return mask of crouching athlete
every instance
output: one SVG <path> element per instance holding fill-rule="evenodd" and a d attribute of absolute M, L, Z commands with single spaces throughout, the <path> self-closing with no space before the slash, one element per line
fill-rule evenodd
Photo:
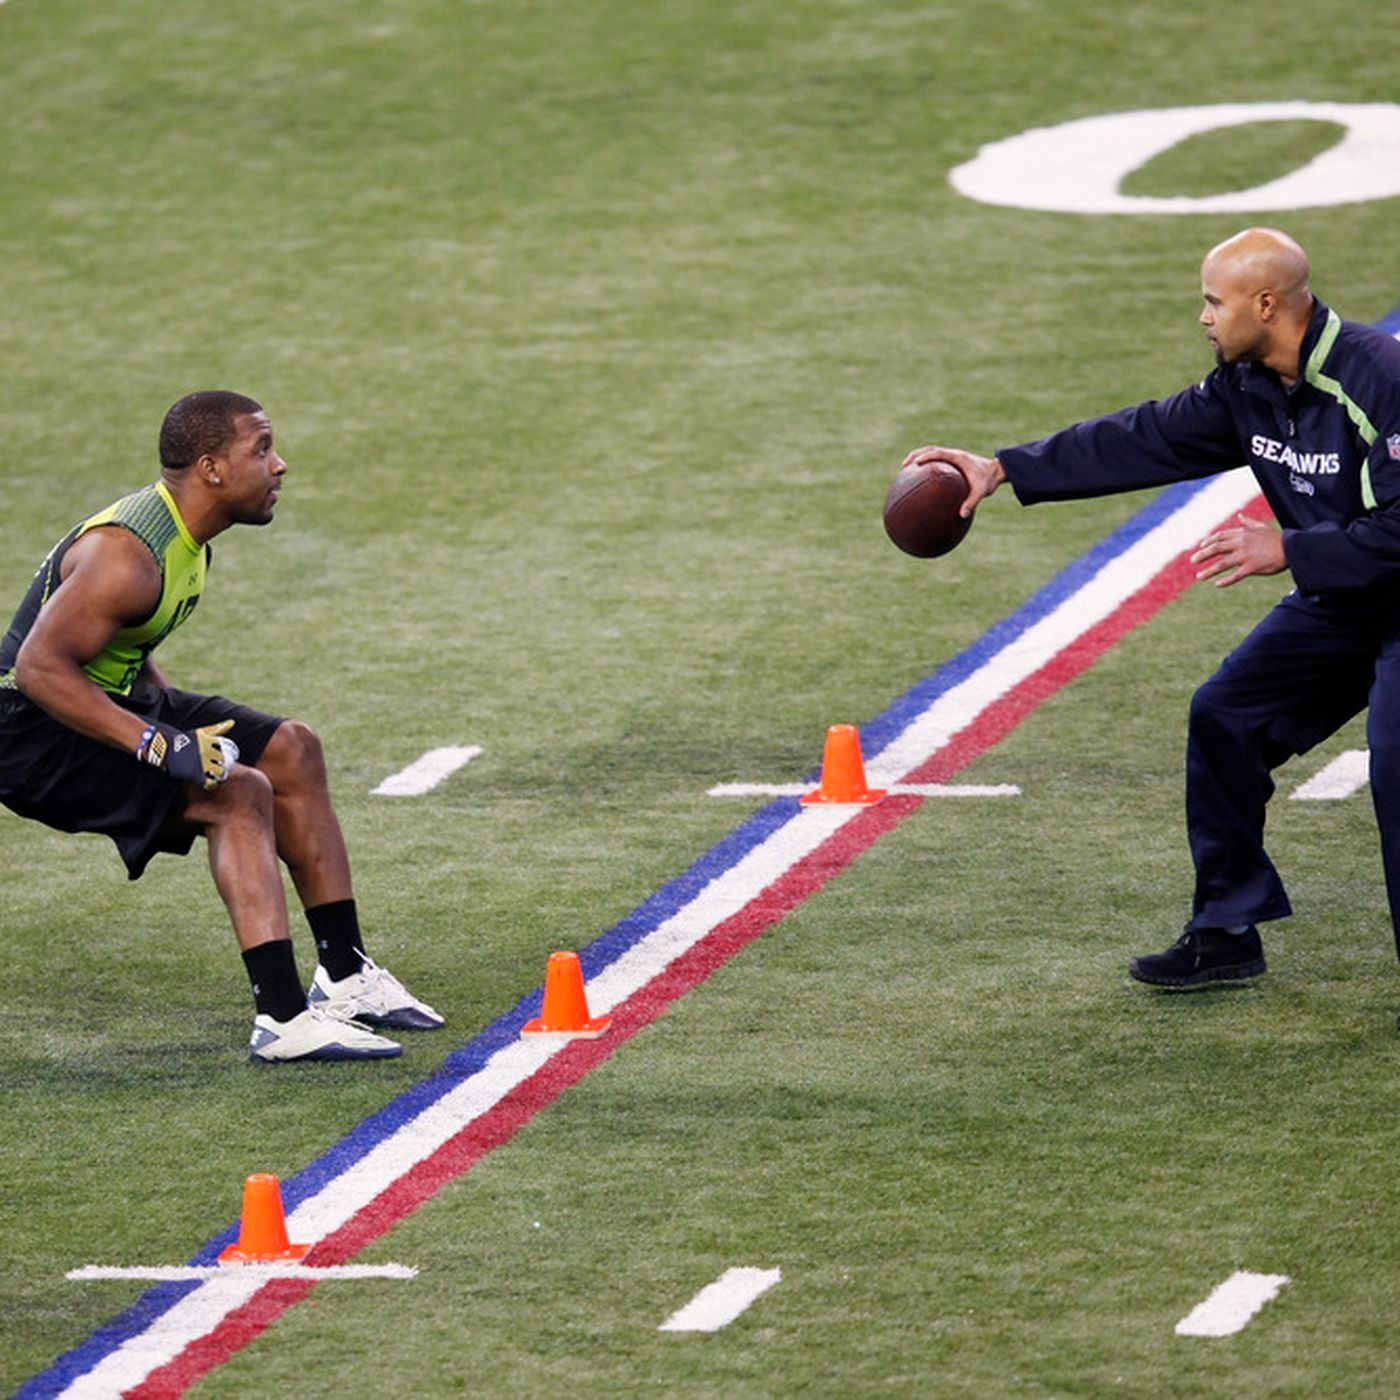
<path fill-rule="evenodd" d="M 0 646 L 0 801 L 18 814 L 67 832 L 101 832 L 114 840 L 132 880 L 139 878 L 156 852 L 188 853 L 197 835 L 205 838 L 215 886 L 226 905 L 250 980 L 256 1007 L 249 1056 L 259 1062 L 387 1058 L 400 1054 L 400 1045 L 369 1028 L 437 1029 L 444 1019 L 365 955 L 342 832 L 331 803 L 320 740 L 306 724 L 171 687 L 150 653 L 190 615 L 202 595 L 214 537 L 236 524 L 269 524 L 287 467 L 274 447 L 272 426 L 259 404 L 237 393 L 210 391 L 188 395 L 169 409 L 159 434 L 160 480 L 81 521 L 42 562 Z M 279 859 L 290 873 L 318 947 L 318 963 L 308 996 L 297 973 Z"/>
<path fill-rule="evenodd" d="M 1396 945 L 1400 951 L 1400 343 L 1380 330 L 1343 320 L 1310 292 L 1308 259 L 1297 242 L 1277 230 L 1254 227 L 1214 247 L 1202 262 L 1200 323 L 1218 364 L 1196 387 L 1072 426 L 1039 441 L 1001 450 L 992 457 L 930 445 L 911 453 L 908 461 L 949 461 L 970 481 L 964 513 L 1008 480 L 1022 504 L 1089 497 L 1197 478 L 1247 465 L 1282 529 L 1245 516 L 1208 534 L 1192 555 L 1198 578 L 1221 586 L 1289 571 L 1294 585 L 1193 697 L 1187 736 L 1185 813 L 1196 878 L 1191 916 L 1180 939 L 1166 951 L 1133 958 L 1128 971 L 1140 981 L 1173 988 L 1249 979 L 1266 971 L 1258 924 L 1290 915 L 1290 901 L 1264 844 L 1266 806 L 1274 790 L 1272 772 L 1291 756 L 1303 754 L 1366 710 L 1370 780 Z"/>

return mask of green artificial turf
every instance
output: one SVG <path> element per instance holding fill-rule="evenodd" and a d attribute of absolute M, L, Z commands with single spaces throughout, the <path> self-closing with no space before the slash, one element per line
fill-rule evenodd
<path fill-rule="evenodd" d="M 985 142 L 1094 113 L 1205 102 L 1393 100 L 1392 8 L 1360 3 L 1332 23 L 1307 6 L 864 3 L 737 5 L 403 0 L 242 4 L 9 0 L 0 7 L 2 598 L 18 599 L 45 550 L 78 518 L 153 476 L 159 418 L 187 390 L 224 385 L 265 403 L 291 471 L 272 527 L 224 535 L 198 616 L 160 654 L 175 682 L 306 720 L 324 737 L 373 953 L 451 1020 L 388 1065 L 250 1070 L 248 986 L 202 859 L 160 861 L 134 886 L 103 839 L 62 837 L 0 811 L 6 1019 L 0 1029 L 0 1387 L 12 1390 L 135 1300 L 141 1284 L 64 1280 L 81 1263 L 179 1263 L 236 1217 L 247 1172 L 294 1174 L 540 983 L 549 951 L 589 943 L 743 821 L 756 804 L 705 795 L 716 782 L 792 782 L 816 766 L 828 724 L 866 721 L 966 647 L 1144 503 L 1144 496 L 1021 511 L 1007 492 L 990 501 L 956 554 L 921 564 L 887 544 L 878 507 L 905 452 L 930 440 L 987 450 L 1192 382 L 1210 363 L 1196 323 L 1199 258 L 1240 216 L 1077 216 L 979 206 L 946 179 Z M 198 1387 L 209 1395 L 453 1394 L 1362 1395 L 1393 1390 L 1396 1018 L 1400 997 L 1368 799 L 1275 805 L 1270 834 L 1299 916 L 1265 935 L 1272 971 L 1256 988 L 1176 998 L 1128 982 L 1125 960 L 1175 938 L 1190 897 L 1179 780 L 1189 693 L 1285 586 L 1275 579 L 1183 596 L 960 776 L 1023 787 L 1018 799 L 931 803 L 364 1256 L 418 1266 L 414 1282 L 327 1283 Z M 1377 319 L 1398 301 L 1393 200 L 1270 214 L 1310 249 L 1318 292 L 1355 320 Z M 1275 124 L 1200 137 L 1151 163 L 1129 193 L 1209 193 L 1276 178 L 1336 135 Z M 784 1281 L 714 1337 L 659 1334 L 666 1317 L 731 1265 L 781 1267 Z M 1237 1268 L 1294 1280 L 1238 1337 L 1178 1339 L 1173 1325 Z M 462 743 L 485 752 L 427 797 L 388 800 L 370 789 L 431 746 Z M 1363 737 L 1356 726 L 1281 774 L 1281 792 Z"/>

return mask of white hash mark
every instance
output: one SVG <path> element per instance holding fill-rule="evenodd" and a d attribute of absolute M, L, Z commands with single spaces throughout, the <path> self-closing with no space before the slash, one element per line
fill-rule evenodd
<path fill-rule="evenodd" d="M 1215 1337 L 1232 1335 L 1243 1329 L 1255 1314 L 1277 1295 L 1282 1287 L 1291 1281 L 1288 1276 L 1259 1274 L 1241 1270 L 1221 1284 L 1175 1326 L 1176 1335 Z"/>
<path fill-rule="evenodd" d="M 691 1301 L 661 1324 L 657 1330 L 677 1332 L 716 1332 L 736 1319 L 761 1295 L 781 1280 L 781 1269 L 764 1270 L 757 1268 L 736 1267 L 729 1269 L 714 1282 L 701 1289 Z"/>
<path fill-rule="evenodd" d="M 372 795 L 401 796 L 422 795 L 433 789 L 458 769 L 483 752 L 481 746 L 447 746 L 430 750 L 402 770 L 386 778 L 372 791 Z"/>

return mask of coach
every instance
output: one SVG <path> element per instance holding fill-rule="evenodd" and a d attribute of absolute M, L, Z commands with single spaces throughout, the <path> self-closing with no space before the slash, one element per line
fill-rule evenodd
<path fill-rule="evenodd" d="M 1254 227 L 1214 247 L 1203 260 L 1201 322 L 1218 364 L 1199 384 L 1168 397 L 1077 424 L 1037 442 L 998 451 L 994 458 L 930 445 L 911 453 L 907 462 L 942 460 L 957 466 L 970 483 L 964 514 L 1008 480 L 1022 503 L 1084 498 L 1199 478 L 1248 464 L 1282 529 L 1244 517 L 1204 538 L 1192 556 L 1200 578 L 1226 587 L 1247 577 L 1291 571 L 1296 588 L 1273 608 L 1194 696 L 1190 714 L 1186 770 L 1187 828 L 1197 877 L 1191 917 L 1181 938 L 1165 952 L 1133 959 L 1128 969 L 1137 980 L 1172 987 L 1191 987 L 1258 976 L 1267 967 L 1256 924 L 1292 913 L 1282 882 L 1264 847 L 1265 810 L 1273 790 L 1272 771 L 1292 755 L 1305 753 L 1367 707 L 1370 776 L 1394 931 L 1400 952 L 1400 342 L 1376 329 L 1343 320 L 1311 293 L 1304 249 L 1278 230 Z"/>

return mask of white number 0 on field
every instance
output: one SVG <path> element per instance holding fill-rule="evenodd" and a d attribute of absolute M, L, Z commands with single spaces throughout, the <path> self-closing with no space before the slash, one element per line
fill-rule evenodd
<path fill-rule="evenodd" d="M 958 192 L 984 203 L 1059 212 L 1154 214 L 1270 211 L 1371 201 L 1400 194 L 1400 105 L 1292 101 L 1214 105 L 1114 113 L 1031 130 L 982 147 L 974 158 L 951 171 L 949 179 Z M 1123 179 L 1146 162 L 1189 137 L 1222 128 L 1262 122 L 1301 120 L 1335 123 L 1346 129 L 1335 145 L 1288 174 L 1259 186 L 1197 198 L 1132 196 L 1118 192 Z"/>

